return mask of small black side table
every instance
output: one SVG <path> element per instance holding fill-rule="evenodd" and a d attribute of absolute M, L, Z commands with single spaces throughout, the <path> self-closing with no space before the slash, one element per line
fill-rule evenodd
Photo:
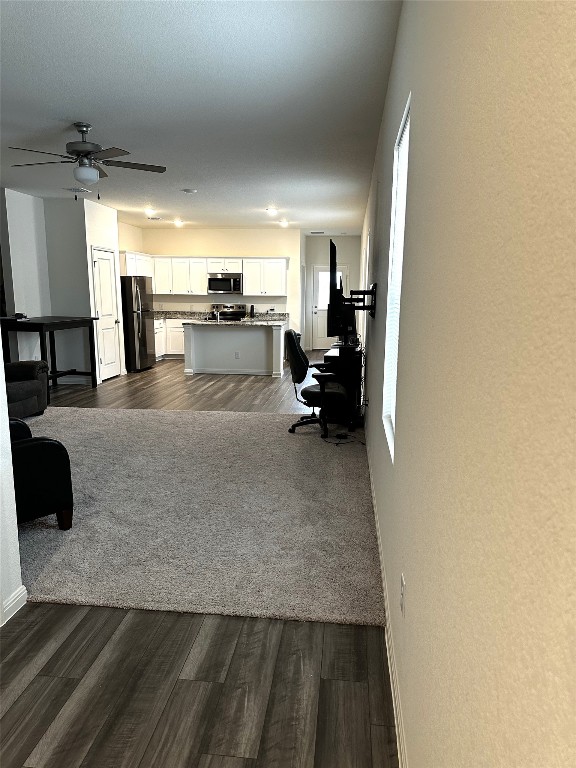
<path fill-rule="evenodd" d="M 35 332 L 39 334 L 41 355 L 41 359 L 46 360 L 50 367 L 48 378 L 53 386 L 57 386 L 58 378 L 69 375 L 83 375 L 91 377 L 92 388 L 97 388 L 97 373 L 93 322 L 98 318 L 86 317 L 45 316 L 19 320 L 7 317 L 0 318 L 4 358 L 5 363 L 11 362 L 8 338 L 8 333 L 12 331 L 19 332 Z M 88 329 L 88 337 L 91 371 L 80 371 L 73 369 L 58 371 L 57 364 L 54 331 L 83 327 Z M 50 360 L 47 355 L 46 333 L 48 333 L 50 349 Z"/>

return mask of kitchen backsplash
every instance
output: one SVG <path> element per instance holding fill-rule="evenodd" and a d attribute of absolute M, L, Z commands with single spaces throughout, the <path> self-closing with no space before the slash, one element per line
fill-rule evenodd
<path fill-rule="evenodd" d="M 272 300 L 268 302 L 258 302 L 250 301 L 250 298 L 236 295 L 214 296 L 214 299 L 208 302 L 204 299 L 198 301 L 190 300 L 183 300 L 179 297 L 164 296 L 160 300 L 160 297 L 155 297 L 153 303 L 153 308 L 155 312 L 185 312 L 187 317 L 196 315 L 201 316 L 212 310 L 212 303 L 229 303 L 233 304 L 240 303 L 246 304 L 248 313 L 252 304 L 254 304 L 256 314 L 278 314 L 281 316 L 286 314 L 286 301 L 276 302 Z M 159 318 L 164 315 L 158 315 Z M 166 317 L 171 316 L 167 314 Z"/>

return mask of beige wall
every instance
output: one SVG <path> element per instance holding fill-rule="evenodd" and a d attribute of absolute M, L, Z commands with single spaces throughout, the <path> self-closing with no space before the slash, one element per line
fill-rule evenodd
<path fill-rule="evenodd" d="M 118 229 L 119 249 L 124 251 L 143 252 L 143 230 L 138 227 L 124 223 L 118 221 Z"/>
<path fill-rule="evenodd" d="M 261 311 L 273 307 L 280 312 L 287 311 L 290 315 L 290 325 L 299 331 L 301 314 L 300 291 L 300 248 L 301 240 L 299 230 L 283 229 L 266 230 L 262 229 L 154 229 L 142 229 L 143 239 L 141 251 L 148 254 L 155 255 L 210 257 L 239 257 L 243 258 L 258 257 L 283 257 L 288 259 L 288 300 L 276 297 L 265 301 L 260 297 L 244 297 L 245 302 L 254 303 L 257 309 Z M 169 297 L 163 298 L 162 305 L 164 309 L 183 309 L 194 308 L 195 303 L 203 309 L 206 305 L 206 298 L 187 302 L 176 301 Z"/>
<path fill-rule="evenodd" d="M 402 764 L 415 768 L 566 768 L 576 764 L 574 586 L 575 538 L 575 258 L 576 142 L 575 73 L 576 3 L 404 2 L 364 232 L 374 234 L 372 274 L 380 288 L 377 318 L 368 323 L 367 426 L 371 471 L 385 567 L 395 684 L 401 706 L 405 747 Z M 407 212 L 400 333 L 395 464 L 391 464 L 381 419 L 390 200 L 393 146 L 409 91 L 412 99 Z M 406 574 L 406 616 L 399 611 L 400 573 Z"/>

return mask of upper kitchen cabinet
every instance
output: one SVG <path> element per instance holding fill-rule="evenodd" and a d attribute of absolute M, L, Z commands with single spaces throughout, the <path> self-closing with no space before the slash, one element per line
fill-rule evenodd
<path fill-rule="evenodd" d="M 242 259 L 226 258 L 207 258 L 207 270 L 209 274 L 220 273 L 242 273 Z"/>
<path fill-rule="evenodd" d="M 206 259 L 198 258 L 178 258 L 174 257 L 172 260 L 172 293 L 177 294 L 207 295 L 207 270 Z"/>
<path fill-rule="evenodd" d="M 123 253 L 125 258 L 126 266 L 126 276 L 141 276 L 154 277 L 154 261 L 150 255 L 134 252 L 124 251 Z"/>
<path fill-rule="evenodd" d="M 207 272 L 206 259 L 200 258 L 176 257 L 158 257 L 154 259 L 155 265 L 155 293 L 160 294 L 187 295 L 207 295 Z"/>
<path fill-rule="evenodd" d="M 159 294 L 173 294 L 172 271 L 172 259 L 170 258 L 159 257 L 153 259 L 154 267 L 154 293 Z"/>
<path fill-rule="evenodd" d="M 243 295 L 252 296 L 266 295 L 273 296 L 287 296 L 287 259 L 243 259 Z"/>

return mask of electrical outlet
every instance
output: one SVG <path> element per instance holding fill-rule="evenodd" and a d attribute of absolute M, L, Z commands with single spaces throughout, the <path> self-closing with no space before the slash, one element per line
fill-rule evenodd
<path fill-rule="evenodd" d="M 400 583 L 400 605 L 402 616 L 405 616 L 405 611 L 406 583 L 405 578 L 402 572 Z"/>
<path fill-rule="evenodd" d="M 235 359 L 240 359 L 240 353 L 241 352 L 237 351 L 234 353 Z"/>

